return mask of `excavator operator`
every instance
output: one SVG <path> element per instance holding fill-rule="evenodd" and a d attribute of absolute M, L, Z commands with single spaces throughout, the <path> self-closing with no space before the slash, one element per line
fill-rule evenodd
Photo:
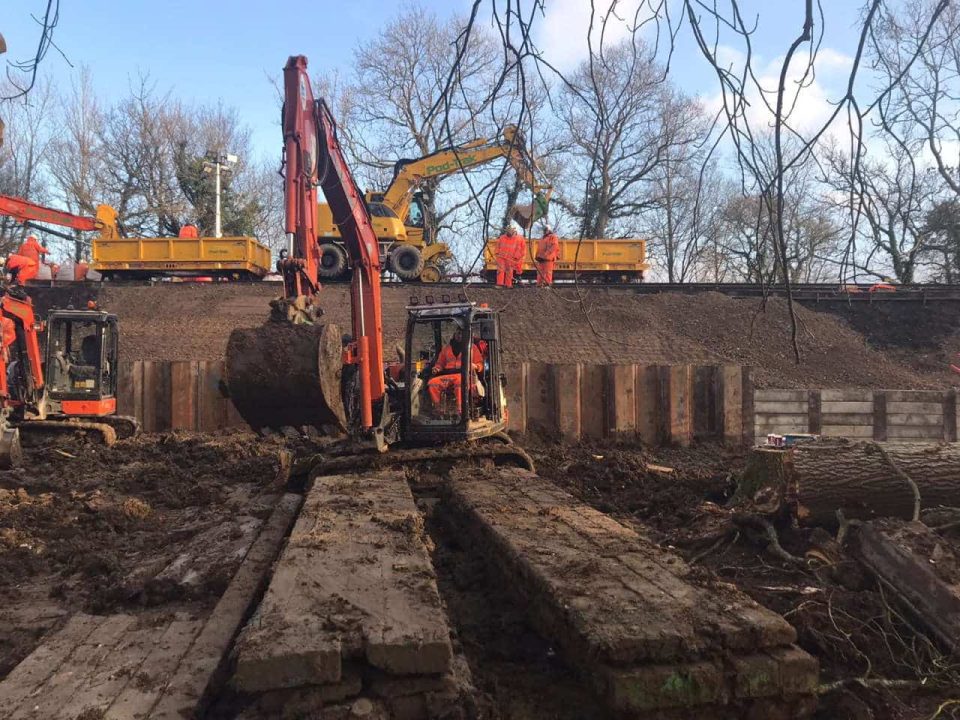
<path fill-rule="evenodd" d="M 440 408 L 442 396 L 452 394 L 456 399 L 457 407 L 461 407 L 461 357 L 466 344 L 462 329 L 457 328 L 448 345 L 444 346 L 432 368 L 433 377 L 428 381 L 427 389 L 432 405 L 435 410 Z M 483 372 L 483 357 L 479 348 L 473 343 L 469 343 L 471 350 L 471 364 L 475 372 Z"/>

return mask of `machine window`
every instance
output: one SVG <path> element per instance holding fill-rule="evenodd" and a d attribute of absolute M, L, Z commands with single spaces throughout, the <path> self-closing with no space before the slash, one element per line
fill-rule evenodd
<path fill-rule="evenodd" d="M 53 322 L 48 329 L 48 335 L 50 366 L 47 370 L 47 383 L 50 391 L 82 395 L 86 394 L 95 395 L 99 393 L 101 381 L 101 364 L 102 336 L 100 323 L 80 321 Z"/>
<path fill-rule="evenodd" d="M 469 344 L 469 337 L 458 322 L 450 317 L 433 320 L 421 320 L 414 324 L 411 339 L 410 373 L 411 377 L 411 421 L 424 425 L 438 425 L 459 424 L 462 411 L 462 396 L 461 389 L 463 348 Z"/>

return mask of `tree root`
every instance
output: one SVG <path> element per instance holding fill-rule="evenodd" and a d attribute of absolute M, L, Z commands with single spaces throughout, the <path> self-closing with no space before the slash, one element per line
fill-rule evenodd
<path fill-rule="evenodd" d="M 735 513 L 732 517 L 733 524 L 748 530 L 759 531 L 767 542 L 766 549 L 771 555 L 784 562 L 799 567 L 806 567 L 806 563 L 803 559 L 793 555 L 785 550 L 780 543 L 776 530 L 770 521 L 758 515 L 750 513 Z"/>

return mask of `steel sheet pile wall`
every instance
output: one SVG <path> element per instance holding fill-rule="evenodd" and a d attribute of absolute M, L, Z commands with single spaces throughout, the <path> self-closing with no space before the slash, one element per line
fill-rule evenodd
<path fill-rule="evenodd" d="M 937 391 L 872 390 L 868 389 L 793 390 L 756 389 L 754 396 L 754 429 L 757 440 L 762 440 L 768 433 L 813 433 L 831 437 L 844 437 L 885 441 L 910 441 L 957 442 L 957 394 L 955 390 Z"/>
<path fill-rule="evenodd" d="M 510 409 L 509 428 L 518 432 L 557 436 L 567 441 L 608 437 L 640 439 L 648 445 L 675 444 L 686 445 L 695 440 L 714 439 L 737 445 L 745 441 L 742 417 L 751 416 L 753 391 L 749 370 L 739 366 L 546 364 L 529 362 L 507 366 L 508 405 Z"/>
<path fill-rule="evenodd" d="M 740 445 L 753 424 L 743 424 L 743 417 L 752 417 L 753 390 L 749 370 L 739 366 L 645 365 L 607 365 L 524 363 L 506 365 L 510 429 L 519 432 L 530 432 L 571 441 L 604 437 L 637 438 L 650 445 L 673 443 L 685 445 L 696 439 L 712 439 Z M 118 396 L 119 413 L 137 416 L 147 433 L 176 429 L 210 431 L 244 423 L 222 391 L 223 363 L 219 361 L 177 362 L 136 361 L 121 363 Z"/>

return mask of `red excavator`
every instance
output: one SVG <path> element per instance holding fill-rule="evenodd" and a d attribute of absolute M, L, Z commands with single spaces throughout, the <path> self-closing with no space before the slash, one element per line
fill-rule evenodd
<path fill-rule="evenodd" d="M 20 432 L 96 434 L 106 444 L 136 434 L 139 426 L 134 418 L 116 415 L 119 335 L 117 317 L 93 307 L 78 310 L 72 308 L 51 310 L 45 322 L 37 318 L 32 301 L 22 286 L 0 287 L 0 325 L 2 329 L 2 349 L 0 353 L 0 468 L 10 468 L 21 459 Z M 110 218 L 83 218 L 8 196 L 0 196 L 0 213 L 24 222 L 35 220 L 85 230 L 101 229 Z M 45 358 L 40 342 L 40 334 L 46 331 Z"/>
<path fill-rule="evenodd" d="M 228 344 L 226 371 L 228 390 L 240 414 L 256 429 L 313 426 L 331 434 L 346 435 L 352 448 L 359 444 L 384 451 L 390 444 L 431 445 L 494 437 L 505 439 L 506 408 L 497 311 L 447 296 L 413 300 L 407 310 L 405 341 L 397 363 L 385 363 L 382 330 L 379 244 L 363 196 L 350 171 L 339 143 L 336 124 L 325 101 L 313 99 L 305 56 L 290 57 L 284 69 L 285 98 L 283 116 L 286 224 L 289 246 L 277 264 L 284 281 L 285 298 L 273 302 L 274 320 L 257 329 L 234 330 Z M 317 185 L 321 188 L 339 226 L 352 270 L 351 299 L 351 334 L 343 335 L 335 324 L 319 324 L 318 242 L 316 230 Z M 449 451 L 448 456 L 489 454 L 476 447 Z"/>

